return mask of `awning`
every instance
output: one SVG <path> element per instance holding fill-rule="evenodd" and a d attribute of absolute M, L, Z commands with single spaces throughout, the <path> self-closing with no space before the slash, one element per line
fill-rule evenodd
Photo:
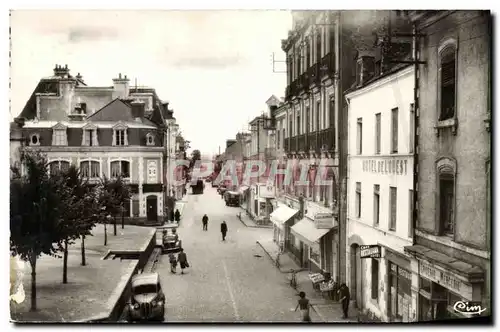
<path fill-rule="evenodd" d="M 291 208 L 285 205 L 283 205 L 279 207 L 274 211 L 270 214 L 270 219 L 273 223 L 274 224 L 279 227 L 282 227 L 285 222 L 291 218 L 297 213 L 300 211 Z"/>
<path fill-rule="evenodd" d="M 291 231 L 294 235 L 298 237 L 304 242 L 308 243 L 309 245 L 313 245 L 322 237 L 330 231 L 330 229 L 320 229 L 316 228 L 314 222 L 307 218 L 304 218 L 298 223 L 291 227 Z"/>

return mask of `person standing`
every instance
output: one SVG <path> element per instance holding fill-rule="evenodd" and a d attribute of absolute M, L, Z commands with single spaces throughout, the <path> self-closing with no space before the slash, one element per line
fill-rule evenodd
<path fill-rule="evenodd" d="M 185 268 L 189 267 L 189 264 L 187 260 L 187 256 L 183 249 L 181 248 L 177 258 L 178 263 L 179 262 L 181 269 L 181 274 L 184 274 L 184 272 L 183 272 Z"/>
<path fill-rule="evenodd" d="M 205 214 L 202 219 L 203 226 L 203 230 L 206 231 L 207 231 L 208 225 L 208 216 Z"/>
<path fill-rule="evenodd" d="M 350 299 L 350 295 L 349 290 L 346 284 L 342 283 L 338 292 L 339 293 L 340 301 L 342 305 L 343 314 L 343 318 L 348 318 L 348 311 Z"/>
<path fill-rule="evenodd" d="M 176 209 L 174 217 L 176 222 L 179 223 L 181 214 L 180 215 L 180 211 L 177 209 Z"/>
<path fill-rule="evenodd" d="M 171 273 L 176 273 L 177 260 L 176 259 L 175 255 L 172 253 L 170 253 L 169 256 L 169 260 L 171 267 Z"/>
<path fill-rule="evenodd" d="M 305 292 L 301 291 L 299 294 L 300 299 L 298 301 L 297 308 L 296 306 L 295 311 L 300 308 L 301 316 L 303 322 L 311 322 L 310 313 L 310 306 L 309 299 L 306 298 L 306 296 Z"/>
<path fill-rule="evenodd" d="M 222 236 L 222 240 L 225 241 L 225 238 L 228 230 L 227 225 L 225 221 L 224 220 L 221 224 L 221 230 Z"/>

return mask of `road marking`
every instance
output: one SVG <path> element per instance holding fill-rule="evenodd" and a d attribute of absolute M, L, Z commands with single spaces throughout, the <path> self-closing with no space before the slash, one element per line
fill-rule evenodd
<path fill-rule="evenodd" d="M 236 304 L 232 289 L 228 272 L 227 267 L 224 260 L 222 262 L 225 274 L 227 287 L 231 300 L 234 312 L 234 314 L 236 318 L 236 320 L 240 320 L 239 313 L 238 315 L 238 310 Z"/>

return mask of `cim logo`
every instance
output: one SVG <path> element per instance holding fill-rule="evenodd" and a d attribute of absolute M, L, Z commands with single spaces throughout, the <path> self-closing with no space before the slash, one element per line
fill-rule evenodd
<path fill-rule="evenodd" d="M 481 305 L 478 303 L 472 303 L 460 301 L 459 301 L 455 303 L 453 307 L 456 312 L 466 315 L 470 315 L 470 316 L 474 315 L 478 315 L 487 310 L 486 309 L 486 308 L 483 309 Z"/>

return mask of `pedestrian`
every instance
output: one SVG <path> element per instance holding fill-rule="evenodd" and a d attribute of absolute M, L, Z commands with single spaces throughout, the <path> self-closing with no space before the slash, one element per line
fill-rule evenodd
<path fill-rule="evenodd" d="M 184 274 L 184 272 L 183 272 L 185 268 L 189 267 L 189 263 L 188 263 L 186 254 L 182 248 L 181 248 L 177 258 L 178 263 L 179 262 L 181 269 L 181 274 Z"/>
<path fill-rule="evenodd" d="M 170 213 L 169 218 L 170 222 L 173 222 L 175 219 L 175 215 L 173 210 L 174 209 L 170 210 Z"/>
<path fill-rule="evenodd" d="M 205 214 L 202 219 L 203 226 L 203 230 L 206 231 L 208 230 L 208 216 Z"/>
<path fill-rule="evenodd" d="M 222 240 L 225 241 L 225 239 L 228 229 L 227 225 L 225 221 L 224 220 L 221 224 L 221 230 L 222 236 Z"/>
<path fill-rule="evenodd" d="M 177 260 L 176 259 L 175 255 L 172 253 L 170 253 L 169 256 L 169 260 L 171 267 L 171 273 L 176 273 Z"/>
<path fill-rule="evenodd" d="M 174 217 L 176 222 L 179 222 L 180 220 L 180 213 L 178 209 L 176 209 Z"/>
<path fill-rule="evenodd" d="M 305 292 L 301 291 L 299 294 L 300 299 L 298 301 L 297 308 L 296 306 L 295 311 L 300 308 L 301 316 L 303 322 L 311 322 L 310 313 L 310 306 L 309 299 L 306 298 L 306 296 Z"/>
<path fill-rule="evenodd" d="M 349 290 L 346 284 L 342 283 L 338 292 L 339 293 L 340 301 L 342 305 L 343 314 L 343 318 L 348 318 L 348 311 L 350 299 L 350 295 Z"/>

